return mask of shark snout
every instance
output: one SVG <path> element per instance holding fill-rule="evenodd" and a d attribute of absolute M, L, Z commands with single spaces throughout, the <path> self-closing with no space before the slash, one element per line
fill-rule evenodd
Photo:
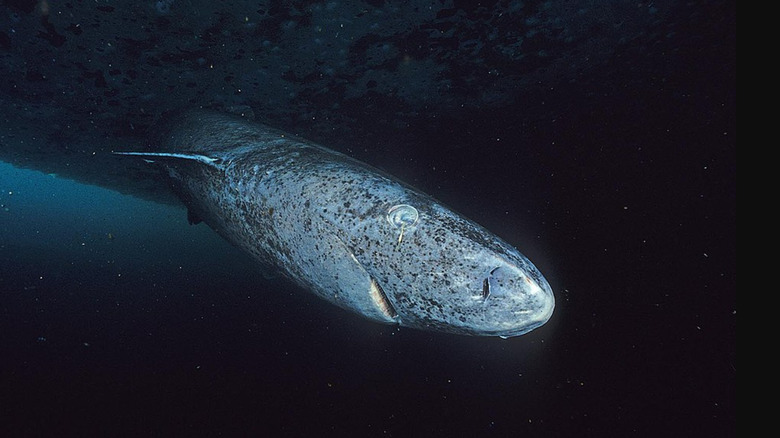
<path fill-rule="evenodd" d="M 482 296 L 485 301 L 485 306 L 494 308 L 489 312 L 493 314 L 494 322 L 499 328 L 495 331 L 496 335 L 504 337 L 517 336 L 528 332 L 542 325 L 549 320 L 554 310 L 555 302 L 553 293 L 548 283 L 540 273 L 534 268 L 530 271 L 510 263 L 501 263 L 490 269 L 483 281 Z"/>

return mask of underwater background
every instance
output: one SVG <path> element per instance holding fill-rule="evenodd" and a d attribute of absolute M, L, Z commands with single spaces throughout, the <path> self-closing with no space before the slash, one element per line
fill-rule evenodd
<path fill-rule="evenodd" d="M 433 1 L 38 1 L 8 0 L 0 6 L 0 344 L 0 435 L 5 436 L 722 436 L 736 436 L 736 4 L 725 1 Z M 269 275 L 203 224 L 189 225 L 185 209 L 148 165 L 118 159 L 109 152 L 145 146 L 162 114 L 186 106 L 242 114 L 365 161 L 426 192 L 503 238 L 530 258 L 550 282 L 557 300 L 551 321 L 528 334 L 508 339 L 456 336 L 376 324 L 325 303 L 279 277 Z"/>

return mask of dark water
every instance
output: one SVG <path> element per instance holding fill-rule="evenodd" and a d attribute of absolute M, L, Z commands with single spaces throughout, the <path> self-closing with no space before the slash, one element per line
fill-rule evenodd
<path fill-rule="evenodd" d="M 704 1 L 700 15 L 672 21 L 662 47 L 625 45 L 600 62 L 596 73 L 582 67 L 577 80 L 567 80 L 528 98 L 435 117 L 420 111 L 396 137 L 380 125 L 368 145 L 351 138 L 348 123 L 340 149 L 397 175 L 485 226 L 524 252 L 546 276 L 556 294 L 556 311 L 545 327 L 509 340 L 444 335 L 374 324 L 323 303 L 282 280 L 266 278 L 249 259 L 202 225 L 189 226 L 183 207 L 152 202 L 46 172 L 22 169 L 0 161 L 0 436 L 736 436 L 736 41 L 715 31 L 730 19 L 717 14 L 730 8 Z M 37 135 L 6 116 L 2 138 L 5 157 L 62 154 L 51 147 L 69 140 Z M 89 161 L 69 153 L 78 174 L 92 176 Z M 4 103 L 35 102 L 5 89 Z M 25 8 L 8 2 L 8 9 L 24 17 Z M 542 116 L 528 117 L 529 105 Z M 686 29 L 689 19 L 700 27 Z M 318 139 L 339 139 L 332 133 Z"/>

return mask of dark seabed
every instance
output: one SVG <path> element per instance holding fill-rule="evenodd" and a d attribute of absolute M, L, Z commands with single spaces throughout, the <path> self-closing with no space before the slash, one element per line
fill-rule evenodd
<path fill-rule="evenodd" d="M 190 1 L 45 2 L 14 0 L 0 5 L 0 360 L 0 436 L 508 436 L 711 436 L 736 436 L 736 6 L 728 2 L 512 1 L 475 4 L 459 1 L 416 2 Z M 280 278 L 268 278 L 250 259 L 203 225 L 189 226 L 185 209 L 146 166 L 116 159 L 108 152 L 143 145 L 161 114 L 185 106 L 240 112 L 361 159 L 425 191 L 513 244 L 542 270 L 556 294 L 556 309 L 550 322 L 526 335 L 508 339 L 458 336 L 380 325 L 327 304 Z"/>

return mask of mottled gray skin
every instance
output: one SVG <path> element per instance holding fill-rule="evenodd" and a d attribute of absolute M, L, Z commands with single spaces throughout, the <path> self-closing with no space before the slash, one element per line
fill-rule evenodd
<path fill-rule="evenodd" d="M 163 165 L 190 211 L 230 242 L 327 301 L 376 321 L 429 330 L 472 335 L 517 336 L 540 326 L 550 318 L 555 304 L 550 286 L 533 264 L 521 253 L 480 226 L 447 209 L 432 198 L 367 165 L 339 153 L 270 128 L 230 116 L 195 111 L 178 117 L 161 130 L 161 138 L 155 141 L 163 152 L 146 153 L 147 158 Z M 397 205 L 413 206 L 418 215 L 415 223 L 393 224 L 387 214 Z"/>

